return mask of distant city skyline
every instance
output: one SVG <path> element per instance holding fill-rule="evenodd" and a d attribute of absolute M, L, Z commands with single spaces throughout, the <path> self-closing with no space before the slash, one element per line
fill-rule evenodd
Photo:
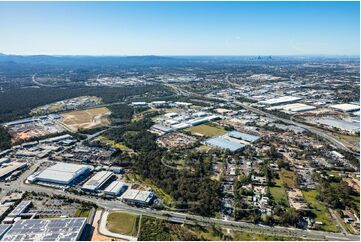
<path fill-rule="evenodd" d="M 189 56 L 196 55 L 318 55 L 360 55 L 360 2 L 0 2 L 0 53 L 24 55 L 40 54 L 57 55 L 137 55 Z"/>

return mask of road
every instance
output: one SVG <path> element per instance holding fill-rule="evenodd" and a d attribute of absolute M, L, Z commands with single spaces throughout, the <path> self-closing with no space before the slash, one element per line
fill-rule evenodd
<path fill-rule="evenodd" d="M 357 241 L 359 240 L 359 236 L 348 234 L 326 232 L 322 231 L 304 230 L 286 227 L 271 227 L 244 222 L 228 221 L 212 218 L 193 215 L 177 212 L 158 210 L 147 208 L 142 208 L 130 206 L 118 200 L 105 200 L 99 197 L 79 195 L 75 194 L 69 192 L 48 187 L 26 184 L 20 181 L 16 183 L 16 188 L 19 190 L 31 192 L 44 193 L 51 196 L 58 195 L 78 200 L 80 201 L 93 203 L 102 208 L 119 210 L 166 220 L 180 223 L 206 225 L 215 224 L 224 228 L 225 229 L 239 230 L 254 233 L 260 233 L 269 235 L 288 236 L 303 238 L 308 238 L 314 240 L 350 240 Z M 2 182 L 0 186 L 5 191 L 14 190 L 14 187 L 5 186 Z"/>

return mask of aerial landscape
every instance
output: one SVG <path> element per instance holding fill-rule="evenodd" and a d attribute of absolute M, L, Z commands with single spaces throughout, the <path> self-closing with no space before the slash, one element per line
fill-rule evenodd
<path fill-rule="evenodd" d="M 3 27 L 0 48 L 0 241 L 228 241 L 360 241 L 360 2 L 99 2 L 0 2 L 0 22 Z"/>

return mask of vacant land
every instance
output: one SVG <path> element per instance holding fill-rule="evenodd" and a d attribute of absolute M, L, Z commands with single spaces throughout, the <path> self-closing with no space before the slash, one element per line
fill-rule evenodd
<path fill-rule="evenodd" d="M 127 213 L 119 212 L 113 212 L 108 215 L 106 227 L 111 232 L 136 237 L 137 235 L 138 230 L 139 216 Z"/>
<path fill-rule="evenodd" d="M 288 199 L 284 186 L 282 179 L 276 179 L 275 181 L 275 185 L 269 187 L 269 190 L 275 202 L 280 205 L 288 205 Z"/>
<path fill-rule="evenodd" d="M 197 226 L 182 225 L 148 217 L 143 217 L 142 219 L 141 230 L 139 238 L 140 241 L 144 240 L 151 241 L 160 241 L 158 240 L 167 241 L 175 241 L 208 240 L 221 240 L 222 232 L 214 231 L 210 228 L 205 228 Z"/>
<path fill-rule="evenodd" d="M 101 137 L 97 138 L 99 141 L 112 147 L 115 148 L 122 150 L 129 150 L 129 148 L 123 144 L 121 143 L 116 143 L 115 141 L 108 138 L 104 136 L 99 136 Z"/>
<path fill-rule="evenodd" d="M 295 188 L 297 188 L 297 184 L 295 172 L 284 169 L 281 169 L 280 175 L 283 182 L 286 187 L 294 189 Z"/>
<path fill-rule="evenodd" d="M 333 232 L 337 232 L 338 230 L 335 223 L 332 218 L 326 206 L 318 199 L 317 198 L 318 194 L 319 194 L 317 190 L 311 190 L 309 191 L 303 191 L 303 196 L 306 202 L 308 202 L 311 208 L 312 208 L 312 212 L 316 215 L 315 221 L 318 221 L 324 223 L 321 227 L 322 230 Z"/>
<path fill-rule="evenodd" d="M 71 131 L 75 132 L 79 130 L 80 129 L 90 129 L 100 127 L 105 125 L 109 125 L 110 123 L 107 117 L 110 113 L 110 109 L 103 107 L 102 108 L 86 109 L 87 110 L 76 111 L 63 113 L 60 115 L 64 118 L 59 122 L 61 123 L 65 126 Z"/>
<path fill-rule="evenodd" d="M 201 124 L 203 125 L 194 126 L 187 129 L 186 130 L 191 132 L 195 134 L 198 134 L 209 137 L 222 135 L 226 133 L 225 129 L 223 127 L 210 125 L 208 124 Z"/>
<path fill-rule="evenodd" d="M 273 235 L 258 234 L 252 233 L 242 232 L 238 231 L 233 233 L 234 236 L 233 239 L 239 241 L 285 241 L 298 240 L 296 241 L 302 240 L 302 239 L 294 237 L 279 236 Z"/>

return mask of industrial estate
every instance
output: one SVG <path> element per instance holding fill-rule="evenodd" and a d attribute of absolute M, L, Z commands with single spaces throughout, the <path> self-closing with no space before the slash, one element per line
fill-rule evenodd
<path fill-rule="evenodd" d="M 359 124 L 360 118 L 359 91 L 359 61 L 352 59 L 331 59 L 263 58 L 250 57 L 233 60 L 231 68 L 220 60 L 210 68 L 194 63 L 198 69 L 191 75 L 181 67 L 184 60 L 176 59 L 174 65 L 180 69 L 176 72 L 168 64 L 153 64 L 141 66 L 142 74 L 130 72 L 109 75 L 105 68 L 102 73 L 90 74 L 81 88 L 76 88 L 70 97 L 65 93 L 74 88 L 56 78 L 43 78 L 32 71 L 28 73 L 31 84 L 39 87 L 20 90 L 30 103 L 19 107 L 14 117 L 8 112 L 1 112 L 0 191 L 0 238 L 5 241 L 34 240 L 102 240 L 359 240 L 360 222 Z M 8 82 L 1 82 L 0 100 L 4 100 L 8 92 L 17 92 L 16 88 L 5 90 Z M 1 74 L 3 80 L 10 80 L 12 75 Z M 160 65 L 156 73 L 149 71 L 155 65 Z M 4 104 L 15 110 L 17 104 Z M 252 65 L 253 71 L 243 71 Z M 68 91 L 60 93 L 58 87 Z M 51 97 L 39 93 L 52 93 Z M 261 63 L 267 63 L 268 67 L 262 67 Z"/>

